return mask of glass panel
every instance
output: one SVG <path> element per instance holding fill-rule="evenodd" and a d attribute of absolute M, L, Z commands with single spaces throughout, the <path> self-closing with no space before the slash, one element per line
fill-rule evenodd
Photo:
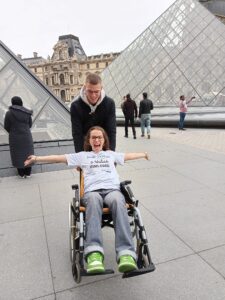
<path fill-rule="evenodd" d="M 225 107 L 225 88 L 222 90 L 221 90 L 213 100 L 211 103 L 211 106 Z"/>
<path fill-rule="evenodd" d="M 2 129 L 0 125 L 0 145 L 4 144 L 8 144 L 8 134 L 3 128 Z"/>
<path fill-rule="evenodd" d="M 0 95 L 1 101 L 3 106 L 8 107 L 11 103 L 11 98 L 16 95 L 21 97 L 23 101 L 25 107 L 32 109 L 34 112 L 34 118 L 38 114 L 41 108 L 50 96 L 40 86 L 38 82 L 35 82 L 33 78 L 31 78 L 30 74 L 20 67 L 15 61 L 11 61 L 0 73 L 0 80 L 1 84 Z"/>
<path fill-rule="evenodd" d="M 36 120 L 32 128 L 32 133 L 35 141 L 42 141 L 57 140 L 70 139 L 72 138 L 71 133 L 71 127 L 70 120 L 66 111 L 63 111 L 59 103 L 58 103 L 51 98 L 40 114 Z"/>
<path fill-rule="evenodd" d="M 3 48 L 4 47 L 0 46 L 0 70 L 9 62 L 10 58 L 10 57 Z"/>

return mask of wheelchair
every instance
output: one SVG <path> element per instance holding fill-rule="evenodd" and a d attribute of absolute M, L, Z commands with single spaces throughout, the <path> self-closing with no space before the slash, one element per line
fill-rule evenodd
<path fill-rule="evenodd" d="M 83 194 L 83 177 L 80 175 L 80 190 L 78 184 L 72 185 L 75 194 L 69 206 L 69 237 L 70 257 L 72 265 L 72 274 L 76 283 L 80 283 L 83 276 L 91 276 L 113 274 L 115 270 L 107 269 L 102 273 L 88 274 L 85 268 L 84 250 L 85 232 L 85 207 L 80 205 L 80 200 Z M 142 220 L 139 208 L 138 207 L 138 201 L 134 196 L 130 186 L 131 181 L 124 181 L 120 183 L 121 191 L 125 197 L 128 215 L 130 222 L 131 230 L 135 243 L 135 247 L 137 258 L 137 265 L 138 269 L 131 272 L 123 273 L 122 278 L 127 278 L 155 271 L 155 266 L 151 258 L 146 232 Z M 113 227 L 113 221 L 109 210 L 107 207 L 103 207 L 102 220 L 102 228 L 106 226 Z"/>

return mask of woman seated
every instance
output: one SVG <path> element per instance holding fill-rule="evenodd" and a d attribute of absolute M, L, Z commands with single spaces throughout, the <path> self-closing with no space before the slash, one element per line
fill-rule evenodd
<path fill-rule="evenodd" d="M 85 138 L 84 145 L 85 151 L 77 153 L 61 155 L 40 156 L 30 155 L 24 163 L 25 167 L 35 162 L 52 163 L 65 163 L 69 166 L 79 167 L 83 170 L 84 180 L 84 194 L 82 202 L 86 208 L 86 225 L 85 246 L 84 254 L 87 264 L 87 273 L 100 273 L 105 271 L 104 262 L 104 254 L 102 232 L 101 228 L 103 204 L 106 204 L 112 215 L 115 233 L 115 242 L 116 256 L 119 272 L 129 272 L 137 269 L 136 260 L 136 255 L 130 227 L 124 195 L 120 192 L 120 182 L 118 174 L 115 167 L 115 164 L 123 165 L 125 161 L 144 158 L 149 159 L 147 153 L 122 153 L 114 152 L 109 150 L 109 141 L 106 133 L 102 127 L 94 127 L 90 128 Z"/>

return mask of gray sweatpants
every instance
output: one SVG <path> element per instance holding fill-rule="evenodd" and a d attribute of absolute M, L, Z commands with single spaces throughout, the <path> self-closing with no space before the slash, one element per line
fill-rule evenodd
<path fill-rule="evenodd" d="M 120 255 L 130 255 L 136 260 L 136 255 L 132 236 L 124 197 L 122 193 L 118 190 L 106 190 L 102 189 L 91 192 L 86 192 L 82 200 L 82 204 L 86 207 L 86 229 L 85 248 L 84 253 L 85 257 L 92 252 L 99 252 L 104 255 L 102 232 L 101 228 L 102 218 L 102 213 L 103 203 L 108 206 L 112 215 L 115 233 L 115 242 L 116 258 L 118 262 Z"/>

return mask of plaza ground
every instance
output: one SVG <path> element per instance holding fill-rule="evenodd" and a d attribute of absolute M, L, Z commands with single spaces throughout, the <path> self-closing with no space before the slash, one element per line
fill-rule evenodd
<path fill-rule="evenodd" d="M 156 266 L 155 272 L 123 280 L 117 270 L 114 249 L 114 234 L 112 229 L 104 227 L 105 261 L 106 267 L 115 269 L 115 274 L 106 276 L 84 277 L 79 285 L 73 281 L 69 252 L 68 207 L 73 195 L 71 185 L 78 182 L 78 172 L 72 169 L 54 172 L 35 174 L 29 179 L 23 180 L 16 177 L 0 177 L 1 201 L 0 199 L 0 300 L 23 300 L 27 299 L 52 300 L 88 299 L 97 300 L 113 300 L 117 299 L 134 300 L 142 299 L 161 300 L 225 300 L 225 131 L 217 129 L 189 129 L 183 132 L 173 128 L 153 128 L 150 140 L 140 137 L 140 128 L 138 128 L 137 141 L 132 138 L 131 129 L 129 129 L 130 137 L 125 140 L 123 127 L 118 127 L 117 151 L 135 152 L 140 151 L 149 151 L 151 161 L 141 160 L 128 162 L 123 166 L 118 166 L 118 171 L 122 180 L 131 178 L 133 193 L 140 202 L 140 209 L 148 236 L 152 258 Z"/>

